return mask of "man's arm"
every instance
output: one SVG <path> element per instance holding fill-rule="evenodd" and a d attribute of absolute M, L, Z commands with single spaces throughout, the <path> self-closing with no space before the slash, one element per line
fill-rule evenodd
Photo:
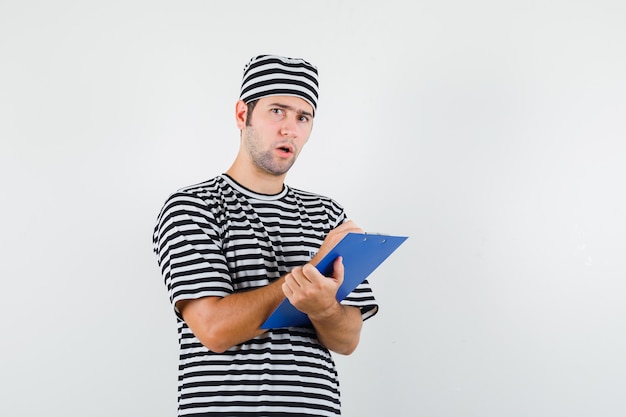
<path fill-rule="evenodd" d="M 343 265 L 340 259 L 334 265 L 335 271 L 332 278 L 325 277 L 314 267 L 348 232 L 363 233 L 351 220 L 330 231 L 315 257 L 303 267 L 297 267 L 284 277 L 264 287 L 248 291 L 235 293 L 223 297 L 204 297 L 199 299 L 178 301 L 176 305 L 188 326 L 203 345 L 215 352 L 223 352 L 231 347 L 249 340 L 267 331 L 259 328 L 283 300 L 291 294 L 290 301 L 295 307 L 309 315 L 321 343 L 329 349 L 338 353 L 349 354 L 358 346 L 362 322 L 359 308 L 340 305 L 336 299 L 336 293 L 343 280 Z M 297 301 L 292 290 L 286 290 L 286 276 L 292 279 L 296 274 L 302 282 L 314 283 L 306 287 L 307 292 L 297 291 L 301 301 Z M 306 276 L 302 275 L 305 270 Z"/>
<path fill-rule="evenodd" d="M 330 310 L 322 317 L 315 317 L 309 316 L 317 332 L 318 338 L 322 344 L 330 350 L 341 354 L 348 355 L 354 352 L 358 345 L 363 322 L 360 309 L 353 306 L 346 306 L 342 305 L 337 302 L 334 308 Z"/>
<path fill-rule="evenodd" d="M 176 305 L 188 326 L 201 343 L 212 351 L 219 353 L 223 352 L 231 347 L 249 340 L 266 332 L 259 328 L 285 297 L 282 288 L 284 276 L 276 281 L 264 287 L 244 292 L 234 293 L 225 297 L 204 297 L 199 299 L 178 301 Z"/>

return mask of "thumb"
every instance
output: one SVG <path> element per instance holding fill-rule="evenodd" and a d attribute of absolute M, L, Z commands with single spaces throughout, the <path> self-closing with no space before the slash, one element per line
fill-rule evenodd
<path fill-rule="evenodd" d="M 341 285 L 344 279 L 344 271 L 343 258 L 340 256 L 334 260 L 333 265 L 333 278 L 337 281 L 338 285 Z"/>

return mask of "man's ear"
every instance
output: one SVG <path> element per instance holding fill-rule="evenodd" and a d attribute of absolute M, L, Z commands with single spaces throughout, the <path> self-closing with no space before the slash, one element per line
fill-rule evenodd
<path fill-rule="evenodd" d="M 237 126 L 240 131 L 245 127 L 247 116 L 247 106 L 245 102 L 241 100 L 238 100 L 236 104 L 235 114 Z"/>

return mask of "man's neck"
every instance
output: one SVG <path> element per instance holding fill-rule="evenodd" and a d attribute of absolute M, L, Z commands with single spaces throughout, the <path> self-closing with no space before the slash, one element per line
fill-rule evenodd
<path fill-rule="evenodd" d="M 226 173 L 228 175 L 241 185 L 255 192 L 262 194 L 272 195 L 280 193 L 283 189 L 284 185 L 284 180 L 286 175 L 276 176 L 266 173 L 262 173 L 256 170 L 250 169 L 243 169 L 235 162 Z"/>

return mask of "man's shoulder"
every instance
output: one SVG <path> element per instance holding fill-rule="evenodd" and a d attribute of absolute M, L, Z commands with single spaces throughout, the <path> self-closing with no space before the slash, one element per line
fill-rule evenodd
<path fill-rule="evenodd" d="M 332 207 L 341 211 L 343 208 L 336 200 L 331 197 L 321 194 L 296 188 L 290 186 L 289 190 L 301 200 L 304 204 L 319 205 L 323 205 L 327 207 Z"/>
<path fill-rule="evenodd" d="M 225 199 L 234 192 L 222 176 L 217 176 L 208 180 L 190 185 L 178 188 L 168 196 L 164 205 L 165 207 L 173 205 L 178 206 L 184 205 L 200 207 L 208 207 L 222 204 Z"/>
<path fill-rule="evenodd" d="M 197 183 L 178 188 L 175 193 L 187 194 L 194 195 L 210 195 L 220 191 L 220 189 L 223 189 L 226 184 L 223 180 L 222 176 L 217 176 L 210 179 Z"/>
<path fill-rule="evenodd" d="M 305 190 L 298 188 L 290 186 L 289 187 L 290 191 L 299 196 L 309 199 L 316 199 L 329 200 L 327 201 L 334 200 L 330 197 L 316 192 Z"/>

